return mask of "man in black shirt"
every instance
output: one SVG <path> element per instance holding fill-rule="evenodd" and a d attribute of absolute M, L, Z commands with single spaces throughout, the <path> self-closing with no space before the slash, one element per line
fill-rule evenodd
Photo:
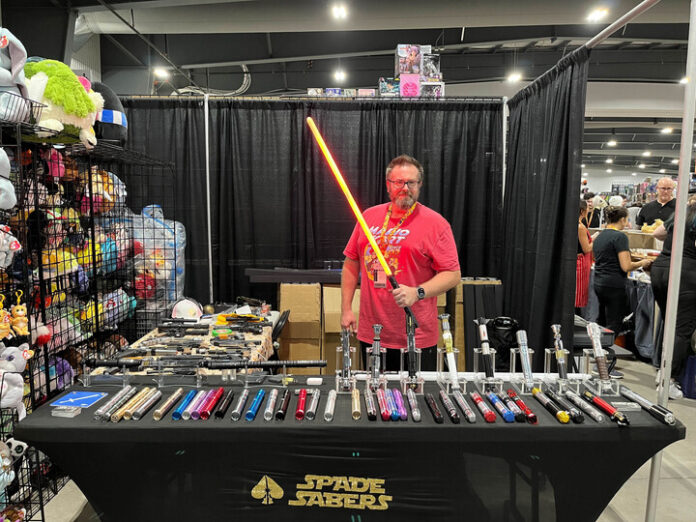
<path fill-rule="evenodd" d="M 644 224 L 652 225 L 656 219 L 660 219 L 664 222 L 674 214 L 675 208 L 675 201 L 673 194 L 675 184 L 671 177 L 663 177 L 657 181 L 657 199 L 643 206 L 636 219 L 637 228 L 640 228 Z"/>
<path fill-rule="evenodd" d="M 594 200 L 595 194 L 591 192 L 588 192 L 583 195 L 583 199 L 587 201 L 587 214 L 585 218 L 583 218 L 583 224 L 588 228 L 599 228 L 600 224 L 600 211 L 594 207 Z"/>

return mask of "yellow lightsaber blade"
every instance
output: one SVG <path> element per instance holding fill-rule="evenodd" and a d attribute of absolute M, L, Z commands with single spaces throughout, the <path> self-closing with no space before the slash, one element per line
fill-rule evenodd
<path fill-rule="evenodd" d="M 384 270 L 387 277 L 392 277 L 392 272 L 375 240 L 360 210 L 344 180 L 342 175 L 312 118 L 308 117 L 306 121 L 312 132 L 323 154 L 326 159 L 333 174 L 342 190 L 371 246 Z"/>

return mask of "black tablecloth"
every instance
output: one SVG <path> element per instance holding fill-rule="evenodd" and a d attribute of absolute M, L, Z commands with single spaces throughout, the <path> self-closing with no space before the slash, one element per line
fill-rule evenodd
<path fill-rule="evenodd" d="M 357 422 L 350 417 L 350 395 L 338 395 L 335 420 L 329 424 L 322 419 L 328 386 L 324 386 L 316 420 L 297 422 L 293 417 L 297 398 L 293 396 L 286 421 L 263 421 L 262 408 L 254 421 L 231 422 L 229 412 L 224 420 L 172 421 L 170 412 L 164 420 L 155 423 L 150 412 L 142 421 L 123 421 L 116 425 L 92 420 L 97 404 L 71 419 L 50 416 L 51 406 L 44 405 L 17 425 L 16 437 L 40 448 L 75 481 L 103 520 L 341 520 L 353 522 L 391 520 L 533 520 L 594 521 L 624 482 L 654 453 L 685 436 L 684 425 L 664 426 L 642 411 L 628 413 L 632 426 L 620 429 L 613 422 L 560 425 L 531 396 L 525 399 L 539 417 L 539 425 L 485 423 L 478 412 L 476 424 L 435 424 L 421 396 L 422 421 L 390 422 L 370 422 L 365 416 Z M 92 386 L 88 390 L 116 392 L 114 387 Z M 434 383 L 426 391 L 436 391 Z"/>

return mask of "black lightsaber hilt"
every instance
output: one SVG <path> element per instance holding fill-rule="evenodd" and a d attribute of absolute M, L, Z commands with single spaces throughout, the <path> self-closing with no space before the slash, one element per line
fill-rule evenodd
<path fill-rule="evenodd" d="M 414 328 L 418 328 L 418 324 L 414 315 L 410 307 L 404 307 L 404 309 L 408 317 L 410 317 L 413 323 L 414 327 Z M 392 275 L 388 277 L 388 279 L 393 289 L 395 289 L 399 288 L 399 284 L 398 283 L 393 275 Z"/>

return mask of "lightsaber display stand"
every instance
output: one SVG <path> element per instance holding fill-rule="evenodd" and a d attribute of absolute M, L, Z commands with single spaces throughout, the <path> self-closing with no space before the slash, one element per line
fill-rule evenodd
<path fill-rule="evenodd" d="M 525 365 L 522 359 L 521 350 L 518 348 L 510 348 L 510 379 L 511 383 L 518 391 L 522 395 L 532 395 L 532 389 L 535 388 L 543 389 L 543 383 L 541 379 L 535 378 L 529 379 L 525 377 L 524 372 L 517 372 L 517 359 L 519 358 L 521 368 Z M 529 347 L 527 357 L 527 364 L 531 367 L 534 351 L 534 350 Z"/>
<path fill-rule="evenodd" d="M 565 394 L 565 391 L 569 390 L 577 394 L 581 393 L 582 384 L 579 379 L 572 379 L 562 378 L 559 373 L 558 377 L 555 381 L 555 389 L 560 394 Z M 544 374 L 551 374 L 551 361 L 556 358 L 556 349 L 546 348 L 544 358 Z M 567 349 L 563 349 L 567 361 L 571 353 Z"/>
<path fill-rule="evenodd" d="M 585 380 L 583 384 L 591 391 L 598 396 L 620 396 L 620 385 L 618 380 L 607 379 L 603 380 L 599 378 L 591 378 Z M 591 374 L 591 367 L 594 360 L 595 351 L 592 349 L 584 349 L 580 368 L 582 373 Z M 607 352 L 602 350 L 605 357 Z"/>
<path fill-rule="evenodd" d="M 415 347 L 415 330 L 418 325 L 411 311 L 407 307 L 406 315 L 407 349 L 401 349 L 400 366 L 400 381 L 402 393 L 406 394 L 408 389 L 412 389 L 416 394 L 423 394 L 424 380 L 421 373 L 421 363 L 422 355 L 421 350 Z M 406 355 L 408 352 L 407 365 L 407 371 L 404 371 Z"/>
<path fill-rule="evenodd" d="M 493 377 L 487 377 L 483 369 L 485 367 L 483 359 L 484 355 L 484 349 L 479 347 L 480 348 L 474 348 L 473 371 L 476 376 L 474 382 L 479 392 L 484 394 L 490 392 L 498 393 L 503 391 L 504 380 Z M 493 347 L 488 349 L 492 368 L 495 368 L 495 359 L 496 351 Z"/>
<path fill-rule="evenodd" d="M 387 389 L 387 379 L 383 371 L 386 365 L 386 348 L 381 346 L 380 333 L 383 327 L 381 324 L 373 324 L 373 330 L 374 334 L 372 347 L 366 348 L 366 361 L 368 361 L 368 373 L 367 386 L 374 391 L 380 388 Z"/>
<path fill-rule="evenodd" d="M 452 375 L 449 371 L 445 369 L 445 362 L 447 351 L 446 347 L 437 347 L 437 356 L 436 379 L 441 388 L 448 394 L 451 394 L 453 389 L 460 389 L 462 393 L 466 392 L 466 387 L 467 381 L 457 374 L 457 386 L 453 386 Z M 452 348 L 452 352 L 456 361 L 457 357 L 458 359 L 459 350 L 456 348 Z"/>
<path fill-rule="evenodd" d="M 337 393 L 341 394 L 345 393 L 349 395 L 356 386 L 356 380 L 351 368 L 355 366 L 355 360 L 356 348 L 352 346 L 348 347 L 347 359 L 345 347 L 339 345 L 336 349 L 336 371 L 335 388 Z"/>

